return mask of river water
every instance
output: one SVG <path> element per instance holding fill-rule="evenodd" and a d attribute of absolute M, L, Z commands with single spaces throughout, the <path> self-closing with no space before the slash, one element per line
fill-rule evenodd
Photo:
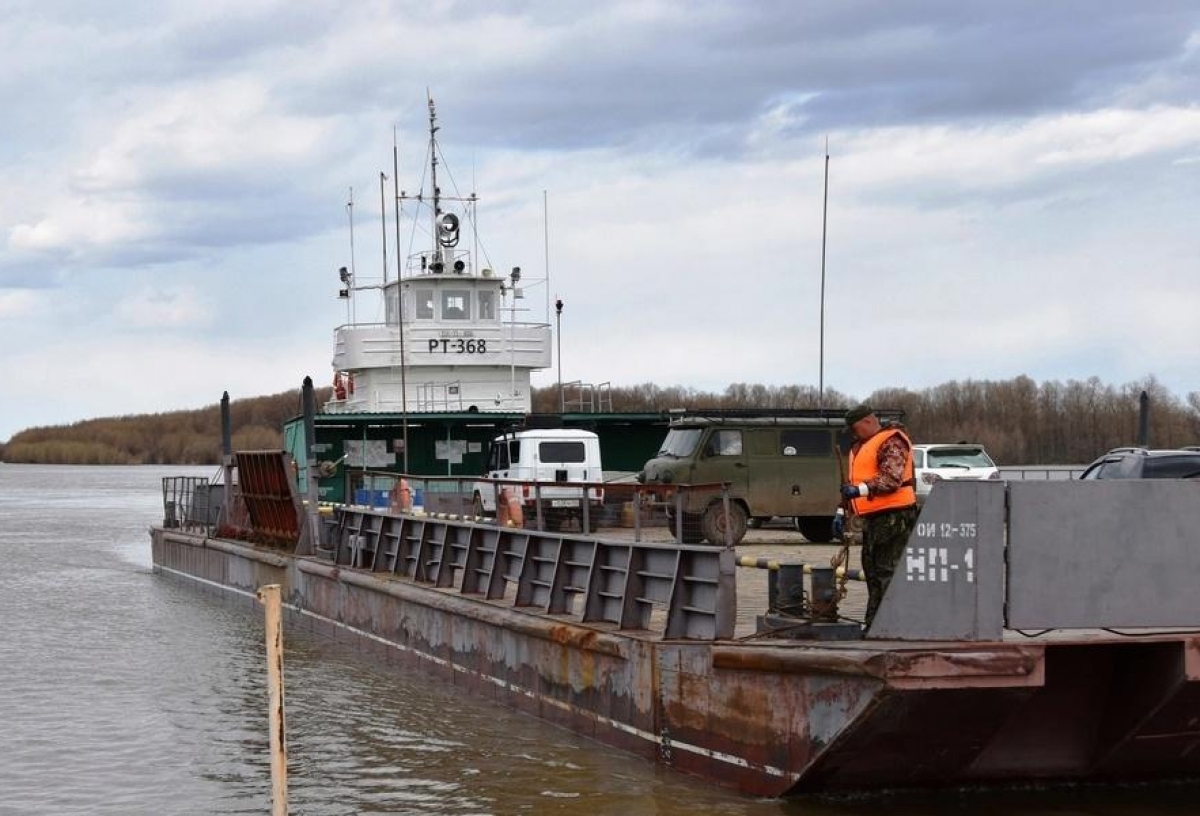
<path fill-rule="evenodd" d="M 161 478 L 166 475 L 214 476 L 215 468 L 0 466 L 0 762 L 0 814 L 268 814 L 270 789 L 262 616 L 258 610 L 152 573 L 147 527 L 162 517 Z M 430 679 L 414 669 L 376 667 L 365 653 L 302 631 L 285 631 L 285 666 L 291 814 L 351 814 L 721 814 L 839 816 L 946 814 L 1113 816 L 1179 816 L 1196 813 L 1197 788 L 1173 786 L 926 796 L 878 801 L 765 801 L 743 797 L 649 764 Z"/>

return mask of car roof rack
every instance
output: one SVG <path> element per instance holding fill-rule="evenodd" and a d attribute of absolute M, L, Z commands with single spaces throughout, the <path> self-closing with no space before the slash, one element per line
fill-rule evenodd
<path fill-rule="evenodd" d="M 847 408 L 756 409 L 752 408 L 729 409 L 725 408 L 678 408 L 669 410 L 671 423 L 693 420 L 720 422 L 727 422 L 759 420 L 766 421 L 781 421 L 791 419 L 809 419 L 826 420 L 826 424 L 843 423 Z M 903 422 L 906 413 L 901 409 L 888 409 L 880 408 L 873 411 L 883 424 Z"/>

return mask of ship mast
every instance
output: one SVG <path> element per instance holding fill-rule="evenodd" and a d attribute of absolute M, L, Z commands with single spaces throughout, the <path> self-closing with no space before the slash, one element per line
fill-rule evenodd
<path fill-rule="evenodd" d="M 437 180 L 437 169 L 438 161 L 437 154 L 436 135 L 437 129 L 435 103 L 430 94 L 428 98 L 430 138 L 429 149 L 430 153 L 431 181 L 433 202 L 432 211 L 432 233 L 434 245 L 434 262 L 444 262 L 442 246 L 438 238 L 441 212 L 440 203 L 440 191 Z"/>

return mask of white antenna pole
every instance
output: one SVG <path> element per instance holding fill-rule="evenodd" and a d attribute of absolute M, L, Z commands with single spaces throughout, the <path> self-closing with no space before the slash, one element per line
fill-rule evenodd
<path fill-rule="evenodd" d="M 824 409 L 824 344 L 825 320 L 826 251 L 827 215 L 829 160 L 828 139 L 827 135 L 826 140 L 824 178 L 824 195 L 822 229 L 821 271 L 820 302 L 820 330 L 819 353 L 819 386 L 818 409 Z"/>
<path fill-rule="evenodd" d="M 546 293 L 545 309 L 546 321 L 548 323 L 550 304 L 550 270 L 548 248 L 548 205 L 547 192 L 544 188 L 543 193 L 544 229 L 544 258 Z"/>
<path fill-rule="evenodd" d="M 382 238 L 382 255 L 383 263 L 382 268 L 383 280 L 383 284 L 386 285 L 388 280 L 388 268 L 386 242 L 386 215 L 385 192 L 385 183 L 388 177 L 381 170 L 380 175 L 381 228 Z"/>
<path fill-rule="evenodd" d="M 472 270 L 474 274 L 478 275 L 481 268 L 478 240 L 477 199 L 476 158 L 473 152 L 472 157 L 472 192 L 470 198 L 471 222 L 472 226 L 473 246 L 472 258 L 473 268 Z"/>
<path fill-rule="evenodd" d="M 436 122 L 436 115 L 434 101 L 427 88 L 427 96 L 429 112 L 430 149 L 430 165 L 432 200 L 432 232 L 434 256 L 434 261 L 441 261 L 443 257 L 441 245 L 438 240 L 439 230 L 439 219 L 441 214 L 440 203 L 440 191 L 437 180 L 437 156 L 436 133 L 438 129 Z"/>
<path fill-rule="evenodd" d="M 403 472 L 407 475 L 409 462 L 408 439 L 405 341 L 404 310 L 404 291 L 403 291 L 400 244 L 400 208 L 401 202 L 398 184 L 398 132 L 394 127 L 393 138 L 393 168 L 395 219 L 395 236 L 397 275 L 396 281 L 397 303 L 397 315 L 399 342 L 400 364 L 403 464 Z"/>
<path fill-rule="evenodd" d="M 351 259 L 350 270 L 351 279 L 347 284 L 348 293 L 347 304 L 347 322 L 353 324 L 352 308 L 355 280 L 354 233 L 354 227 L 353 210 L 354 204 L 352 185 L 349 189 L 349 200 L 346 206 L 349 220 L 350 248 Z"/>

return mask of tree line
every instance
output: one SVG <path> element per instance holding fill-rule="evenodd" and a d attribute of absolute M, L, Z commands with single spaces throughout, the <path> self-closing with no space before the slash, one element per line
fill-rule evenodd
<path fill-rule="evenodd" d="M 1179 399 L 1152 377 L 1115 387 L 1096 379 L 1038 382 L 1021 375 L 1008 381 L 973 380 L 953 381 L 921 390 L 887 387 L 864 397 L 874 407 L 902 410 L 906 428 L 915 442 L 979 442 L 1002 464 L 1085 464 L 1109 448 L 1138 443 L 1139 397 L 1145 391 L 1150 399 L 1148 443 L 1153 447 L 1168 448 L 1200 444 L 1200 391 Z M 220 461 L 220 412 L 217 403 L 202 409 L 88 420 L 63 426 L 37 427 L 21 431 L 0 446 L 0 462 L 48 464 L 212 464 Z M 595 408 L 620 412 L 665 412 L 671 410 L 844 408 L 863 400 L 830 388 L 821 396 L 813 386 L 776 386 L 736 383 L 719 392 L 647 383 L 613 388 Z M 231 414 L 234 450 L 281 449 L 283 423 L 303 413 L 299 389 L 275 395 L 232 401 Z M 557 386 L 533 389 L 533 410 L 553 414 L 561 404 Z M 330 398 L 330 388 L 315 389 L 319 406 Z M 567 410 L 577 407 L 577 394 L 566 394 Z"/>
<path fill-rule="evenodd" d="M 1148 443 L 1150 447 L 1169 448 L 1200 444 L 1200 392 L 1192 392 L 1180 400 L 1152 376 L 1119 386 L 1105 384 L 1096 377 L 1080 380 L 1036 382 L 1024 375 L 1008 380 L 956 380 L 925 389 L 883 388 L 861 399 L 827 387 L 823 396 L 813 386 L 732 383 L 721 394 L 680 387 L 661 387 L 651 383 L 615 388 L 604 395 L 604 408 L 616 411 L 666 411 L 672 409 L 808 409 L 834 406 L 842 408 L 864 401 L 874 407 L 903 410 L 905 427 L 915 442 L 981 442 L 996 461 L 1002 464 L 1085 464 L 1111 448 L 1137 444 L 1141 393 L 1148 393 Z M 561 403 L 557 387 L 534 390 L 534 410 L 557 411 Z M 576 392 L 563 394 L 569 411 L 579 398 Z"/>
<path fill-rule="evenodd" d="M 41 464 L 213 464 L 221 461 L 221 423 L 219 402 L 200 409 L 86 420 L 63 426 L 37 427 L 21 431 L 0 446 L 0 462 Z M 296 390 L 274 395 L 231 401 L 230 408 L 233 449 L 238 450 L 270 450 L 283 448 L 282 430 L 284 422 L 302 414 L 300 390 Z M 329 399 L 331 388 L 316 389 L 317 404 L 322 404 Z"/>

